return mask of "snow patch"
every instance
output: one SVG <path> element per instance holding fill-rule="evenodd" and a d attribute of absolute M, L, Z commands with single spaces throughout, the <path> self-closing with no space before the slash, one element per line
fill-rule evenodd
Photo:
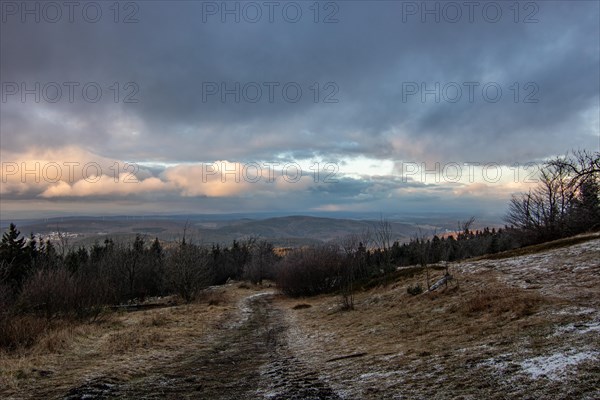
<path fill-rule="evenodd" d="M 520 363 L 521 367 L 525 373 L 529 374 L 534 379 L 538 379 L 541 377 L 545 377 L 551 380 L 562 380 L 566 375 L 567 369 L 587 360 L 593 360 L 597 359 L 599 353 L 594 351 L 589 351 L 570 354 L 558 353 L 548 356 L 540 356 L 525 360 Z"/>

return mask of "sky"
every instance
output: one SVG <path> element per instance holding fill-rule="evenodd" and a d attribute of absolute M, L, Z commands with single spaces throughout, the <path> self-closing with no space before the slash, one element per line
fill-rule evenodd
<path fill-rule="evenodd" d="M 502 215 L 512 194 L 534 186 L 540 162 L 573 149 L 600 150 L 600 13 L 598 1 L 455 1 L 296 1 L 218 2 L 186 1 L 76 2 L 2 1 L 0 13 L 0 78 L 3 96 L 0 103 L 1 219 L 74 215 L 266 212 L 463 212 L 467 214 Z"/>

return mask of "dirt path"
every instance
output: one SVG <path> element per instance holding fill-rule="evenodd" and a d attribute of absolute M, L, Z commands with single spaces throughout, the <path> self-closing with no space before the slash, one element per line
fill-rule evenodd
<path fill-rule="evenodd" d="M 337 395 L 320 379 L 317 372 L 293 354 L 286 340 L 287 328 L 283 310 L 273 306 L 273 292 L 262 292 L 245 298 L 239 305 L 239 311 L 235 318 L 227 322 L 208 350 L 203 350 L 168 365 L 159 365 L 148 375 L 126 382 L 120 382 L 108 377 L 96 379 L 65 394 L 64 399 L 99 398 L 159 399 L 203 399 L 253 399 L 262 397 L 273 399 L 338 399 Z"/>

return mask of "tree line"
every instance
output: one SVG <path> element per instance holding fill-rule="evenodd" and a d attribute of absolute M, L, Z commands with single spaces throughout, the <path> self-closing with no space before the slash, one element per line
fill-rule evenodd
<path fill-rule="evenodd" d="M 50 241 L 40 242 L 32 235 L 25 239 L 14 224 L 10 225 L 0 241 L 0 330 L 7 328 L 5 324 L 16 315 L 36 315 L 50 320 L 64 317 L 86 319 L 95 318 L 109 305 L 116 305 L 134 301 L 139 302 L 150 296 L 177 295 L 186 302 L 190 302 L 206 287 L 225 283 L 229 279 L 247 279 L 258 282 L 268 276 L 265 265 L 273 263 L 276 258 L 272 244 L 253 238 L 240 241 L 236 240 L 229 246 L 214 245 L 210 248 L 184 240 L 165 246 L 157 239 L 150 241 L 138 234 L 131 243 L 119 243 L 109 238 L 88 248 L 82 246 L 71 248 Z"/>

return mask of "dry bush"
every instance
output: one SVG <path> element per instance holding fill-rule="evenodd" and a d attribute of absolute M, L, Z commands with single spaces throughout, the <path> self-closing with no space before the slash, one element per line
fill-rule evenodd
<path fill-rule="evenodd" d="M 195 299 L 199 291 L 209 286 L 213 279 L 212 272 L 210 268 L 210 255 L 207 250 L 195 245 L 182 242 L 177 248 L 172 251 L 168 260 L 166 270 L 170 288 L 174 292 L 178 294 L 184 301 L 188 303 Z"/>
<path fill-rule="evenodd" d="M 48 320 L 34 315 L 14 316 L 5 314 L 0 316 L 0 348 L 8 350 L 16 350 L 14 349 L 29 347 L 36 343 L 39 338 L 50 328 L 50 324 Z"/>
<path fill-rule="evenodd" d="M 208 305 L 220 305 L 224 304 L 228 302 L 227 296 L 222 292 L 211 292 L 210 294 L 209 292 L 207 300 L 206 300 Z"/>
<path fill-rule="evenodd" d="M 322 247 L 299 249 L 288 253 L 280 263 L 277 276 L 277 284 L 282 291 L 287 295 L 292 296 L 308 296 L 331 292 L 339 287 L 340 268 L 342 261 L 342 256 L 335 247 L 322 246 Z"/>
<path fill-rule="evenodd" d="M 538 305 L 544 301 L 544 298 L 539 294 L 527 292 L 514 288 L 488 288 L 486 289 L 477 291 L 475 294 L 462 304 L 462 312 L 467 315 L 481 314 L 483 313 L 487 314 L 498 315 L 509 312 L 520 318 L 534 313 Z"/>
<path fill-rule="evenodd" d="M 10 350 L 21 348 L 28 348 L 38 344 L 47 351 L 54 352 L 63 348 L 72 332 L 65 331 L 65 325 L 72 325 L 75 317 L 80 318 L 92 317 L 95 319 L 100 315 L 105 298 L 101 290 L 98 282 L 88 282 L 72 274 L 64 267 L 39 269 L 25 281 L 17 302 L 13 306 L 11 311 L 3 311 L 0 315 L 0 348 Z"/>
<path fill-rule="evenodd" d="M 50 319 L 61 313 L 65 313 L 70 311 L 76 306 L 77 302 L 76 298 L 77 292 L 76 284 L 74 279 L 66 268 L 58 268 L 54 269 L 43 269 L 39 270 L 25 282 L 20 297 L 21 306 L 27 311 L 32 311 L 41 314 Z"/>
<path fill-rule="evenodd" d="M 407 293 L 413 296 L 423 293 L 423 289 L 419 282 L 414 285 L 415 286 L 410 286 L 410 284 L 407 288 Z"/>
<path fill-rule="evenodd" d="M 5 310 L 9 310 L 13 304 L 14 300 L 14 294 L 12 288 L 8 285 L 0 283 L 0 312 L 3 312 Z"/>
<path fill-rule="evenodd" d="M 114 300 L 113 289 L 107 286 L 107 282 L 101 279 L 87 279 L 83 277 L 74 275 L 64 267 L 39 270 L 26 281 L 19 297 L 20 312 L 34 313 L 42 315 L 49 319 L 59 316 L 72 316 L 80 318 L 97 318 L 103 310 L 104 305 Z"/>
<path fill-rule="evenodd" d="M 274 268 L 277 258 L 272 244 L 263 240 L 253 243 L 250 252 L 250 260 L 244 265 L 243 272 L 243 277 L 254 284 L 262 284 L 263 280 L 269 279 L 272 280 L 275 275 Z"/>

